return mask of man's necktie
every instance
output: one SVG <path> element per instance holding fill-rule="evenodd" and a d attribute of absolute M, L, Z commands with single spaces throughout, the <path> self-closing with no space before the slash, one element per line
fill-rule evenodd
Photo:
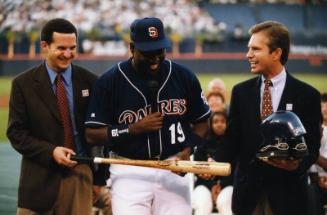
<path fill-rule="evenodd" d="M 271 87 L 273 85 L 271 81 L 272 80 L 265 79 L 264 82 L 265 86 L 264 87 L 264 91 L 262 101 L 262 106 L 261 119 L 263 120 L 267 117 L 273 113 L 272 100 L 270 91 L 269 87 Z"/>
<path fill-rule="evenodd" d="M 64 130 L 64 146 L 68 148 L 74 149 L 73 137 L 72 128 L 72 123 L 70 115 L 69 106 L 65 88 L 62 76 L 61 74 L 58 74 L 56 78 L 56 91 L 58 108 L 60 113 L 63 126 Z"/>

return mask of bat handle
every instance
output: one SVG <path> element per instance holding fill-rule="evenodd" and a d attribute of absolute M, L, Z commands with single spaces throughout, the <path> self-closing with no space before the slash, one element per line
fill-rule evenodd
<path fill-rule="evenodd" d="M 87 157 L 75 155 L 71 155 L 70 159 L 74 161 L 77 161 L 79 163 L 92 163 L 94 162 L 94 158 L 92 157 Z"/>

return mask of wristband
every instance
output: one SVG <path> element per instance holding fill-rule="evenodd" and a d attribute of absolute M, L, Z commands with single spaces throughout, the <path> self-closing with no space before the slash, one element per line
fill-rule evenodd
<path fill-rule="evenodd" d="M 114 140 L 120 138 L 126 137 L 130 135 L 128 127 L 128 124 L 123 124 L 125 125 L 112 126 L 108 126 L 108 133 L 109 139 L 113 139 Z"/>

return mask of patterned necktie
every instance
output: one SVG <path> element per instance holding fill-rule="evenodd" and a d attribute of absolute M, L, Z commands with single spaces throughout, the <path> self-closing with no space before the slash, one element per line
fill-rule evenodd
<path fill-rule="evenodd" d="M 64 130 L 64 146 L 71 149 L 74 149 L 73 139 L 72 128 L 72 124 L 70 114 L 68 101 L 65 88 L 63 81 L 62 75 L 58 74 L 56 78 L 56 91 L 58 108 L 60 113 L 63 126 Z"/>
<path fill-rule="evenodd" d="M 272 101 L 271 94 L 269 88 L 270 87 L 273 85 L 271 81 L 272 80 L 265 79 L 264 82 L 265 86 L 264 87 L 264 91 L 262 99 L 262 106 L 261 119 L 263 120 L 271 114 L 273 113 Z"/>

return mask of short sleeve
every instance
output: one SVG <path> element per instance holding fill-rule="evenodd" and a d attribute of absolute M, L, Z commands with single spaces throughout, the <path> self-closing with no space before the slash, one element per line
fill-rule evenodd
<path fill-rule="evenodd" d="M 192 73 L 191 84 L 191 89 L 189 98 L 190 104 L 188 105 L 190 112 L 190 117 L 192 122 L 196 122 L 201 121 L 207 119 L 210 115 L 210 108 L 209 108 L 207 100 L 201 88 L 200 83 L 196 76 Z"/>
<path fill-rule="evenodd" d="M 108 79 L 108 76 L 101 76 L 96 83 L 92 93 L 90 102 L 88 108 L 85 124 L 86 127 L 99 127 L 104 126 L 110 124 L 110 113 L 112 113 L 111 100 L 111 95 L 112 89 L 110 89 L 110 79 Z"/>

